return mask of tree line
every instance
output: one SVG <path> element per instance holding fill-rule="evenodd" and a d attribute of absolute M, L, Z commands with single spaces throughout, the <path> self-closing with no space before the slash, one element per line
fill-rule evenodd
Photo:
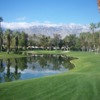
<path fill-rule="evenodd" d="M 78 36 L 75 34 L 71 34 L 67 35 L 62 39 L 61 35 L 59 34 L 53 34 L 53 36 L 52 37 L 41 34 L 32 34 L 30 35 L 22 31 L 22 32 L 17 31 L 13 31 L 9 29 L 8 29 L 4 31 L 3 31 L 1 27 L 1 23 L 3 20 L 0 16 L 0 51 L 7 51 L 8 54 L 12 49 L 15 53 L 19 51 L 17 50 L 24 50 L 31 49 L 29 50 L 36 49 L 42 49 L 47 50 L 45 49 L 51 50 L 55 49 L 59 50 L 57 49 L 69 50 L 67 49 L 73 50 L 88 51 L 92 51 L 99 52 L 100 50 L 100 23 L 91 23 L 90 26 L 90 30 L 92 31 L 88 32 L 83 32 L 78 35 Z"/>

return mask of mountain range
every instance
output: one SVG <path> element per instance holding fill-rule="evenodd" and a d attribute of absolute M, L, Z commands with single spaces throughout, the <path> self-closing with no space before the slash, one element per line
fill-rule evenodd
<path fill-rule="evenodd" d="M 11 23 L 5 22 L 2 23 L 2 27 L 5 31 L 5 29 L 10 29 L 14 31 L 23 31 L 29 34 L 42 34 L 50 36 L 53 36 L 53 34 L 59 34 L 63 37 L 62 38 L 66 36 L 66 35 L 73 34 L 79 35 L 81 32 L 88 32 L 90 31 L 89 26 L 89 25 L 76 24 L 72 23 L 68 24 L 59 24 L 45 23 L 38 23 L 34 22 L 36 23 L 32 22 L 34 23 L 20 22 L 13 22 Z"/>

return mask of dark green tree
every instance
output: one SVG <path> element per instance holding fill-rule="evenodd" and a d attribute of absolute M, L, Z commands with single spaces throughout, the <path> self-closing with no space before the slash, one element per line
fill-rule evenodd
<path fill-rule="evenodd" d="M 6 37 L 6 40 L 7 44 L 6 42 L 7 46 L 7 52 L 9 55 L 10 49 L 11 41 L 12 31 L 9 29 L 7 29 L 5 33 Z"/>
<path fill-rule="evenodd" d="M 3 32 L 1 27 L 1 23 L 3 20 L 2 16 L 1 18 L 0 16 L 0 51 L 2 51 L 3 38 Z"/>
<path fill-rule="evenodd" d="M 59 34 L 54 34 L 53 43 L 53 45 L 57 48 L 55 49 L 59 49 L 56 47 L 58 47 L 61 39 L 61 35 Z"/>
<path fill-rule="evenodd" d="M 44 49 L 47 49 L 48 43 L 49 41 L 47 36 L 43 35 L 40 37 L 40 45 L 43 46 Z"/>
<path fill-rule="evenodd" d="M 0 29 L 0 51 L 2 51 L 3 39 L 3 33 L 1 27 Z"/>
<path fill-rule="evenodd" d="M 91 23 L 90 26 L 91 32 L 92 30 L 93 40 L 93 50 L 97 49 L 96 48 L 95 43 L 95 29 L 97 28 L 96 25 L 97 24 Z"/>
<path fill-rule="evenodd" d="M 21 32 L 20 36 L 19 45 L 26 50 L 26 49 L 28 45 L 28 36 L 25 32 Z"/>
<path fill-rule="evenodd" d="M 61 49 L 64 44 L 63 40 L 60 39 L 59 44 L 59 48 L 61 51 Z"/>
<path fill-rule="evenodd" d="M 15 53 L 17 53 L 18 49 L 18 36 L 16 36 L 15 39 Z"/>

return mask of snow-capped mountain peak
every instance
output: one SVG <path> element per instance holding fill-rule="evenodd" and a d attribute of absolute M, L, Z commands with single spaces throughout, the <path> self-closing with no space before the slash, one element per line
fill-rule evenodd
<path fill-rule="evenodd" d="M 68 24 L 60 24 L 46 23 L 32 22 L 33 23 L 21 22 L 13 22 L 11 23 L 5 22 L 2 23 L 2 28 L 5 29 L 9 29 L 17 31 L 24 31 L 29 34 L 43 34 L 52 36 L 52 35 L 56 33 L 57 34 L 61 34 L 62 37 L 64 37 L 69 34 L 77 34 L 77 35 L 82 32 L 86 32 L 90 31 L 89 26 L 89 25 L 76 24 L 72 23 Z"/>

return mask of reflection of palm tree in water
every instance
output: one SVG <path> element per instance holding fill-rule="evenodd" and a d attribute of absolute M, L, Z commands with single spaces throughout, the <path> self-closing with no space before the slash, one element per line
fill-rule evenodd
<path fill-rule="evenodd" d="M 20 68 L 22 72 L 24 70 L 27 69 L 28 65 L 27 67 L 27 58 L 25 57 L 23 57 L 17 60 L 18 62 L 19 70 Z"/>
<path fill-rule="evenodd" d="M 22 73 L 18 73 L 18 63 L 16 58 L 15 61 L 15 72 L 14 73 L 10 72 L 10 68 L 11 64 L 10 59 L 7 59 L 7 64 L 6 62 L 7 66 L 7 72 L 4 77 L 5 81 L 8 82 L 15 80 L 18 80 L 20 78 L 21 74 Z"/>
<path fill-rule="evenodd" d="M 4 72 L 5 68 L 4 66 L 3 68 L 3 60 L 1 58 L 0 63 L 0 74 L 3 72 Z M 2 81 L 2 76 L 0 75 L 0 84 Z"/>
<path fill-rule="evenodd" d="M 72 57 L 67 57 L 66 55 L 63 60 L 64 60 L 64 63 L 62 65 L 66 68 L 70 70 L 74 68 L 76 66 L 74 64 L 70 62 L 72 59 L 76 59 Z"/>
<path fill-rule="evenodd" d="M 7 59 L 7 64 L 6 62 L 7 66 L 7 72 L 4 76 L 5 81 L 8 82 L 12 80 L 13 75 L 14 74 L 10 73 L 10 68 L 11 62 L 10 64 L 10 59 Z"/>
<path fill-rule="evenodd" d="M 41 57 L 43 58 L 39 59 L 39 63 L 43 69 L 46 65 L 47 67 L 47 59 L 46 61 L 45 57 Z"/>
<path fill-rule="evenodd" d="M 18 64 L 16 57 L 15 60 L 15 74 L 18 74 L 18 67 L 17 62 Z"/>
<path fill-rule="evenodd" d="M 5 68 L 3 66 L 3 60 L 1 58 L 0 63 L 0 72 L 3 72 Z"/>
<path fill-rule="evenodd" d="M 62 56 L 60 55 L 59 54 L 58 61 L 59 59 L 59 64 L 62 64 L 63 60 L 64 60 Z"/>
<path fill-rule="evenodd" d="M 15 59 L 15 70 L 14 75 L 14 79 L 17 80 L 20 78 L 21 74 L 20 71 L 18 74 L 18 62 L 16 58 Z"/>
<path fill-rule="evenodd" d="M 61 65 L 62 66 L 70 70 L 71 69 L 73 69 L 75 67 L 74 64 L 73 64 L 70 62 L 73 58 L 74 60 L 74 58 L 62 55 L 63 56 L 59 55 L 55 60 L 57 60 L 54 62 L 57 62 L 53 65 L 56 66 L 53 68 L 58 69 L 60 69 Z"/>
<path fill-rule="evenodd" d="M 63 67 L 64 65 L 66 69 L 67 68 L 70 70 L 74 68 L 76 66 L 74 64 L 69 61 L 68 62 L 63 64 Z"/>
<path fill-rule="evenodd" d="M 53 64 L 53 68 L 51 69 L 55 70 L 59 70 L 61 67 L 62 66 L 69 69 L 69 70 L 74 68 L 75 67 L 74 64 L 73 64 L 69 61 L 73 59 L 72 57 L 68 57 L 63 55 L 45 55 L 42 57 L 40 57 L 38 61 L 39 61 L 39 63 L 42 67 L 43 68 L 46 66 L 48 69 L 50 66 L 50 64 Z"/>

